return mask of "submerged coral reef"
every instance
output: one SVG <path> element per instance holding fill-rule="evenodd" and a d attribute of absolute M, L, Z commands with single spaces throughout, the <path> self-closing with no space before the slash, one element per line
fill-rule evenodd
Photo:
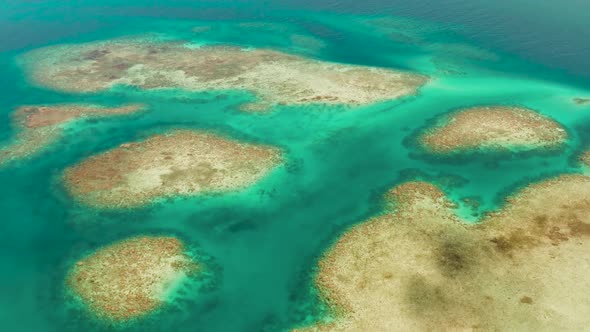
<path fill-rule="evenodd" d="M 0 164 L 29 157 L 41 151 L 51 144 L 57 141 L 63 134 L 64 126 L 77 120 L 88 118 L 97 118 L 135 113 L 142 109 L 142 105 L 127 105 L 119 107 L 103 107 L 96 105 L 70 104 L 63 104 L 59 105 L 47 105 L 25 106 L 20 107 L 13 113 L 13 126 L 17 132 L 17 136 L 14 141 L 0 148 Z"/>
<path fill-rule="evenodd" d="M 423 182 L 409 182 L 392 189 L 387 195 L 388 208 L 385 213 L 353 227 L 341 237 L 320 261 L 316 283 L 335 310 L 337 320 L 302 330 L 344 331 L 443 330 L 583 330 L 590 322 L 587 313 L 590 307 L 586 294 L 590 291 L 590 262 L 587 256 L 590 246 L 590 178 L 582 175 L 564 175 L 559 177 L 530 185 L 507 199 L 506 206 L 497 212 L 489 214 L 479 224 L 466 224 L 452 211 L 455 206 L 437 186 Z"/>
<path fill-rule="evenodd" d="M 337 104 L 367 104 L 396 98 L 412 94 L 426 82 L 426 78 L 420 75 L 392 70 L 319 61 L 265 49 L 245 49 L 223 46 L 209 46 L 198 48 L 191 48 L 179 43 L 141 40 L 113 40 L 109 41 L 71 45 L 53 46 L 33 51 L 25 55 L 22 62 L 34 81 L 44 86 L 71 92 L 88 92 L 107 89 L 117 84 L 137 86 L 144 89 L 169 88 L 181 88 L 190 90 L 244 89 L 253 92 L 259 100 L 244 108 L 250 110 L 262 110 L 277 104 L 305 104 L 314 103 Z"/>
<path fill-rule="evenodd" d="M 479 150 L 491 151 L 548 149 L 560 147 L 565 143 L 568 137 L 566 130 L 557 122 L 528 109 L 514 107 L 493 106 L 489 107 L 475 107 L 446 114 L 439 119 L 438 124 L 425 130 L 418 139 L 420 144 L 429 151 L 442 154 Z"/>
<path fill-rule="evenodd" d="M 173 237 L 137 236 L 108 245 L 80 260 L 74 265 L 67 278 L 67 285 L 95 315 L 101 318 L 117 321 L 123 321 L 135 318 L 152 312 L 160 307 L 165 303 L 170 292 L 188 276 L 196 274 L 202 267 L 185 252 L 185 247 L 181 241 Z"/>
<path fill-rule="evenodd" d="M 265 176 L 282 161 L 282 154 L 280 149 L 274 147 L 244 143 L 208 133 L 188 130 L 177 130 L 167 133 L 153 136 L 143 141 L 126 143 L 112 150 L 92 157 L 66 170 L 64 180 L 68 189 L 78 200 L 89 205 L 99 207 L 133 207 L 148 203 L 158 198 L 235 190 L 252 184 Z"/>

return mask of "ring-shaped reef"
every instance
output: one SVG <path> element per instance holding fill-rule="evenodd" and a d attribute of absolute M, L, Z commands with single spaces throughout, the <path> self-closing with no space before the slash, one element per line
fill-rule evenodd
<path fill-rule="evenodd" d="M 232 191 L 251 185 L 261 179 L 282 162 L 282 150 L 276 147 L 242 142 L 203 131 L 181 130 L 174 130 L 166 133 L 154 135 L 142 141 L 125 143 L 109 151 L 91 157 L 65 170 L 64 181 L 69 192 L 79 201 L 88 205 L 101 208 L 128 208 L 147 204 L 159 198 Z"/>

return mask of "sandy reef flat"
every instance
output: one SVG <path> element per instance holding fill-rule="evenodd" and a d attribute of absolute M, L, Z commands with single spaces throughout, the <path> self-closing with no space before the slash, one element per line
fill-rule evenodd
<path fill-rule="evenodd" d="M 274 147 L 244 143 L 208 133 L 186 130 L 176 130 L 168 133 L 155 135 L 143 141 L 126 143 L 114 149 L 87 159 L 65 171 L 64 179 L 66 186 L 74 197 L 86 204 L 97 207 L 132 207 L 150 203 L 153 199 L 183 195 L 193 195 L 201 193 L 230 191 L 240 189 L 257 182 L 282 162 L 281 150 Z"/>
<path fill-rule="evenodd" d="M 104 247 L 77 262 L 71 270 L 67 278 L 67 285 L 95 315 L 102 318 L 115 321 L 123 321 L 139 317 L 157 309 L 165 303 L 169 292 L 186 278 L 196 275 L 201 268 L 193 259 L 186 254 L 183 243 L 175 237 L 136 236 Z"/>
<path fill-rule="evenodd" d="M 565 175 L 530 185 L 508 198 L 503 209 L 488 215 L 479 224 L 465 224 L 453 212 L 454 205 L 436 186 L 425 182 L 407 182 L 393 189 L 386 194 L 387 212 L 352 228 L 339 239 L 320 261 L 316 283 L 337 314 L 334 322 L 301 329 L 301 331 L 495 331 L 521 330 L 532 331 L 584 330 L 590 325 L 590 300 L 587 295 L 590 290 L 590 216 L 590 178 L 582 175 Z"/>
<path fill-rule="evenodd" d="M 296 105 L 313 103 L 362 105 L 397 98 L 415 93 L 427 80 L 425 76 L 385 69 L 341 64 L 314 60 L 266 49 L 245 49 L 223 46 L 211 46 L 191 48 L 180 43 L 139 40 L 114 40 L 110 41 L 47 47 L 29 52 L 21 60 L 31 79 L 42 86 L 70 92 L 92 92 L 107 89 L 118 84 L 136 86 L 144 89 L 177 88 L 192 90 L 245 89 L 257 95 L 257 101 L 243 108 L 249 110 L 263 110 L 273 105 L 280 104 Z"/>
<path fill-rule="evenodd" d="M 566 143 L 568 136 L 566 130 L 557 122 L 530 110 L 516 107 L 495 106 L 477 107 L 461 110 L 442 116 L 434 127 L 426 129 L 417 140 L 423 147 L 432 152 L 442 154 L 447 154 L 470 151 L 475 151 L 481 149 L 488 151 L 505 151 L 511 149 L 520 150 L 551 149 L 559 147 Z"/>
<path fill-rule="evenodd" d="M 13 143 L 8 144 L 0 148 L 0 164 L 13 160 L 17 160 L 31 156 L 41 151 L 49 145 L 55 142 L 62 136 L 63 130 L 63 126 L 76 120 L 84 118 L 97 118 L 111 116 L 131 114 L 140 111 L 143 107 L 140 105 L 129 105 L 118 107 L 102 107 L 95 105 L 65 104 L 59 105 L 21 106 L 13 114 L 13 126 L 17 132 L 17 136 Z"/>

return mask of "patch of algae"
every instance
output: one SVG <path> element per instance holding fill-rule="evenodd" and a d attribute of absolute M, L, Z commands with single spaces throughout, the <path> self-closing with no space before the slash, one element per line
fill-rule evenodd
<path fill-rule="evenodd" d="M 186 254 L 183 243 L 175 237 L 137 236 L 109 245 L 78 261 L 71 270 L 67 278 L 67 285 L 95 315 L 101 318 L 116 321 L 124 321 L 142 316 L 154 311 L 164 304 L 168 295 L 177 284 L 189 276 L 198 273 L 202 268 Z"/>
<path fill-rule="evenodd" d="M 287 104 L 291 105 L 315 103 L 334 104 L 367 104 L 396 98 L 415 93 L 418 88 L 427 81 L 423 76 L 391 70 L 318 61 L 267 49 L 243 49 L 235 47 L 211 46 L 191 48 L 179 43 L 142 40 L 114 40 L 110 41 L 47 47 L 24 54 L 22 62 L 35 82 L 44 86 L 71 92 L 89 92 L 107 89 L 117 84 L 131 85 L 146 89 L 169 88 L 180 88 L 189 90 L 244 89 L 252 92 L 259 98 L 256 103 L 247 105 L 246 110 L 263 110 L 275 104 Z"/>
<path fill-rule="evenodd" d="M 45 148 L 59 139 L 62 135 L 65 125 L 81 118 L 97 118 L 110 116 L 130 114 L 140 111 L 142 107 L 141 105 L 129 105 L 118 107 L 102 107 L 94 105 L 64 104 L 60 105 L 28 106 L 19 107 L 13 114 L 13 126 L 17 132 L 17 136 L 13 143 L 4 146 L 0 148 L 0 164 L 29 157 L 41 151 Z"/>
<path fill-rule="evenodd" d="M 66 170 L 64 177 L 64 181 L 71 194 L 82 202 L 91 206 L 106 208 L 115 207 L 133 207 L 149 203 L 155 199 L 180 195 L 192 195 L 209 192 L 219 192 L 239 189 L 252 184 L 265 176 L 275 167 L 282 162 L 282 154 L 280 149 L 274 147 L 242 143 L 208 133 L 186 130 L 177 130 L 169 133 L 153 136 L 141 142 L 126 143 L 110 151 L 90 158 Z"/>
<path fill-rule="evenodd" d="M 496 151 L 515 149 L 524 151 L 538 149 L 553 149 L 562 146 L 567 140 L 568 136 L 566 131 L 560 124 L 533 111 L 516 107 L 493 106 L 489 107 L 476 107 L 462 110 L 443 116 L 434 127 L 427 129 L 418 139 L 419 143 L 429 151 L 441 154 L 450 154 L 460 152 L 472 151 L 480 149 Z"/>
<path fill-rule="evenodd" d="M 386 213 L 354 227 L 343 235 L 320 261 L 316 282 L 327 300 L 333 305 L 337 314 L 334 322 L 301 329 L 300 331 L 545 331 L 578 331 L 587 329 L 590 323 L 590 277 L 590 178 L 582 175 L 565 175 L 530 185 L 508 199 L 504 208 L 485 217 L 482 223 L 476 225 L 463 223 L 453 212 L 454 206 L 436 186 L 425 182 L 409 182 L 392 189 L 386 196 L 389 207 Z"/>

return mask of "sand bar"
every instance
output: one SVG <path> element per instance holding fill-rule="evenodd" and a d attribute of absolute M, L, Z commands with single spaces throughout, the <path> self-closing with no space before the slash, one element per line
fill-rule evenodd
<path fill-rule="evenodd" d="M 419 137 L 418 141 L 423 147 L 432 152 L 442 154 L 471 151 L 483 149 L 487 151 L 525 150 L 544 149 L 553 149 L 561 147 L 567 140 L 568 136 L 566 130 L 557 122 L 528 109 L 514 107 L 495 106 L 491 107 L 478 107 L 461 110 L 442 116 L 434 127 L 428 129 Z"/>
<path fill-rule="evenodd" d="M 80 201 L 91 206 L 107 208 L 112 207 L 133 207 L 149 203 L 155 199 L 182 195 L 187 196 L 205 193 L 232 191 L 251 185 L 264 177 L 282 161 L 280 149 L 274 147 L 244 143 L 205 132 L 185 130 L 178 130 L 167 133 L 155 135 L 143 141 L 126 143 L 109 151 L 89 158 L 65 171 L 64 181 L 71 194 Z"/>
<path fill-rule="evenodd" d="M 532 184 L 508 198 L 505 208 L 484 218 L 481 224 L 467 225 L 454 214 L 454 206 L 436 186 L 422 182 L 409 182 L 396 187 L 387 194 L 388 208 L 386 212 L 352 228 L 339 239 L 320 261 L 316 283 L 338 314 L 334 322 L 302 329 L 308 331 L 494 331 L 523 330 L 533 331 L 584 330 L 590 323 L 590 278 L 590 216 L 590 178 L 582 175 L 565 175 L 550 180 Z"/>
<path fill-rule="evenodd" d="M 200 266 L 187 255 L 182 242 L 173 237 L 137 236 L 104 247 L 77 262 L 71 270 L 67 278 L 67 286 L 78 296 L 91 312 L 102 318 L 117 321 L 123 321 L 139 317 L 157 309 L 165 303 L 170 292 L 180 283 L 188 277 L 195 274 L 200 270 Z"/>
<path fill-rule="evenodd" d="M 397 98 L 415 93 L 427 80 L 424 76 L 392 70 L 319 61 L 266 49 L 245 49 L 223 46 L 209 46 L 198 48 L 191 48 L 179 43 L 129 39 L 46 47 L 30 52 L 21 59 L 32 80 L 41 85 L 55 89 L 72 92 L 92 92 L 106 89 L 118 84 L 136 86 L 144 89 L 177 88 L 202 91 L 207 90 L 244 89 L 255 93 L 258 101 L 244 108 L 250 110 L 263 110 L 273 105 L 282 104 L 296 105 L 313 103 L 362 105 Z"/>
<path fill-rule="evenodd" d="M 102 107 L 95 105 L 67 104 L 61 104 L 59 105 L 48 105 L 26 106 L 19 107 L 13 114 L 12 120 L 17 136 L 13 143 L 8 144 L 0 148 L 0 164 L 15 160 L 26 158 L 40 152 L 49 145 L 57 141 L 63 134 L 64 126 L 76 120 L 90 118 L 98 118 L 110 116 L 124 115 L 138 112 L 142 109 L 142 105 L 129 105 L 118 107 Z"/>

